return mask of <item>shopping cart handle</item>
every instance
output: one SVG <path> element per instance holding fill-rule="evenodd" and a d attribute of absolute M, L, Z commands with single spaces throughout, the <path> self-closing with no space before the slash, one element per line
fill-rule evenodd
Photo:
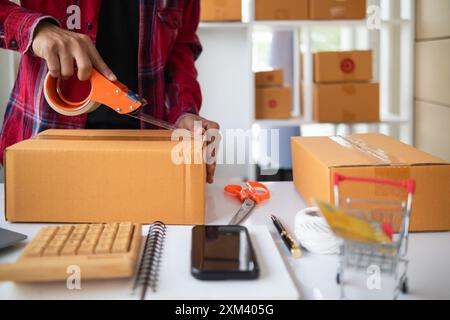
<path fill-rule="evenodd" d="M 413 194 L 415 193 L 416 185 L 415 180 L 400 180 L 382 179 L 376 178 L 354 177 L 346 176 L 336 173 L 334 175 L 334 185 L 339 186 L 341 182 L 349 181 L 367 183 L 372 183 L 384 185 L 388 185 L 398 187 L 404 188 L 407 192 Z"/>

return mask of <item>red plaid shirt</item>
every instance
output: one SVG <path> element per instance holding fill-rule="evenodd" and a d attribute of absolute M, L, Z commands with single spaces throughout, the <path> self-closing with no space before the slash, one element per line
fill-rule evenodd
<path fill-rule="evenodd" d="M 140 24 L 139 63 L 138 77 L 139 81 L 139 94 L 150 103 L 143 108 L 142 112 L 173 123 L 184 113 L 198 114 L 202 100 L 200 87 L 196 79 L 197 75 L 195 61 L 201 52 L 201 47 L 196 33 L 199 21 L 199 0 L 140 0 Z M 16 82 L 8 103 L 0 139 L 0 161 L 2 161 L 4 148 L 35 135 L 42 131 L 50 128 L 73 129 L 81 129 L 85 127 L 86 115 L 71 117 L 61 115 L 53 111 L 46 102 L 43 93 L 43 80 L 48 70 L 45 61 L 33 55 L 30 49 L 35 26 L 42 20 L 50 18 L 56 21 L 61 27 L 66 28 L 66 22 L 71 13 L 67 13 L 69 5 L 78 5 L 81 10 L 81 30 L 74 31 L 89 35 L 94 43 L 96 39 L 98 18 L 102 0 L 60 0 L 56 1 L 38 0 L 22 0 L 20 7 L 7 0 L 0 0 L 0 48 L 4 48 L 19 51 L 22 55 Z M 141 128 L 150 128 L 143 122 Z M 127 41 L 127 39 L 117 39 L 117 41 Z"/>

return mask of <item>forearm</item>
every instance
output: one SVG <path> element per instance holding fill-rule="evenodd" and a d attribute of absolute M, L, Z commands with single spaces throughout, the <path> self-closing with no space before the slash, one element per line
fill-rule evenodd
<path fill-rule="evenodd" d="M 18 51 L 23 54 L 27 53 L 30 50 L 33 39 L 34 32 L 38 24 L 45 19 L 49 19 L 53 21 L 57 24 L 59 24 L 55 18 L 41 13 L 29 10 L 7 0 L 0 0 L 0 48 Z"/>
<path fill-rule="evenodd" d="M 198 115 L 202 104 L 202 98 L 200 86 L 197 79 L 197 71 L 195 66 L 195 62 L 202 50 L 202 48 L 196 33 L 198 29 L 200 8 L 198 0 L 187 1 L 183 14 L 183 22 L 169 59 L 166 66 L 167 92 L 167 104 L 169 108 L 169 121 L 174 123 L 183 115 L 187 113 Z"/>

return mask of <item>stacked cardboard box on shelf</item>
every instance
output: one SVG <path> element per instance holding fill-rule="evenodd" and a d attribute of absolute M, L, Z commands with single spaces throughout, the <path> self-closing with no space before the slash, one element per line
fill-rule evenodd
<path fill-rule="evenodd" d="M 366 0 L 309 0 L 309 18 L 313 20 L 322 20 L 345 19 L 364 19 L 366 16 Z"/>
<path fill-rule="evenodd" d="M 201 0 L 201 13 L 200 20 L 205 22 L 220 21 L 242 21 L 242 0 Z"/>
<path fill-rule="evenodd" d="M 306 20 L 310 19 L 314 20 L 355 19 L 364 19 L 366 16 L 366 0 L 255 0 L 254 16 L 256 21 L 271 20 Z M 201 0 L 201 21 L 209 22 L 218 21 L 242 21 L 242 0 Z"/>
<path fill-rule="evenodd" d="M 255 0 L 255 20 L 304 20 L 308 19 L 308 0 Z"/>
<path fill-rule="evenodd" d="M 309 19 L 316 20 L 351 19 L 364 19 L 366 16 L 366 0 L 255 0 L 255 20 L 305 20 Z"/>
<path fill-rule="evenodd" d="M 318 122 L 327 123 L 346 123 L 369 122 L 380 122 L 379 84 L 371 82 L 373 76 L 372 67 L 372 51 L 348 51 L 346 52 L 322 52 L 314 54 L 314 87 L 313 98 L 314 120 Z"/>
<path fill-rule="evenodd" d="M 265 71 L 255 73 L 255 83 L 256 87 L 255 92 L 255 109 L 256 119 L 287 119 L 291 117 L 292 105 L 292 88 L 283 85 L 284 81 L 284 74 L 282 69 L 273 69 L 275 70 Z"/>

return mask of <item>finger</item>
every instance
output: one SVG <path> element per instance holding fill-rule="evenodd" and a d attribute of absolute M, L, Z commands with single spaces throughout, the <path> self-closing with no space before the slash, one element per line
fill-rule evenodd
<path fill-rule="evenodd" d="M 52 52 L 46 58 L 47 66 L 50 73 L 52 77 L 57 78 L 59 78 L 61 75 L 61 69 L 60 62 L 59 58 L 57 54 Z"/>
<path fill-rule="evenodd" d="M 96 48 L 91 44 L 89 44 L 88 47 L 88 52 L 92 62 L 92 64 L 96 69 L 98 71 L 111 81 L 117 81 L 117 78 L 110 68 L 109 68 L 101 57 Z"/>
<path fill-rule="evenodd" d="M 60 52 L 59 57 L 61 68 L 61 78 L 65 80 L 69 79 L 72 76 L 74 72 L 74 65 L 73 56 L 67 52 Z"/>
<path fill-rule="evenodd" d="M 205 121 L 205 129 L 207 130 L 211 129 L 215 129 L 219 130 L 220 128 L 219 124 L 215 122 L 211 121 Z"/>
<path fill-rule="evenodd" d="M 214 182 L 214 177 L 216 168 L 216 164 L 206 165 L 207 175 L 207 181 L 209 184 L 213 184 Z"/>
<path fill-rule="evenodd" d="M 75 52 L 74 55 L 75 58 L 78 71 L 77 74 L 79 80 L 81 81 L 85 81 L 89 79 L 91 75 L 92 71 L 92 63 L 87 53 L 81 50 Z"/>

